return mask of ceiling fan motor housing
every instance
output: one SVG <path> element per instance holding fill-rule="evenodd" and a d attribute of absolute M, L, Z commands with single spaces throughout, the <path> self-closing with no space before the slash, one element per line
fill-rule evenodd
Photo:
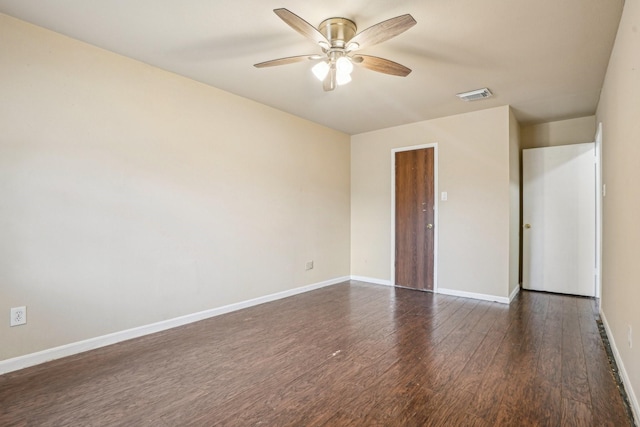
<path fill-rule="evenodd" d="M 330 18 L 321 22 L 318 29 L 326 38 L 329 42 L 331 48 L 339 48 L 344 49 L 349 40 L 350 40 L 355 36 L 357 29 L 356 24 L 351 20 L 344 18 Z"/>

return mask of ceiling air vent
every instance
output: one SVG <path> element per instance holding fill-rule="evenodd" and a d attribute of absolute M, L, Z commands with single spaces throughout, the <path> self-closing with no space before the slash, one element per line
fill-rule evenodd
<path fill-rule="evenodd" d="M 493 95 L 488 88 L 484 88 L 466 92 L 457 94 L 456 96 L 465 101 L 471 101 L 489 98 Z"/>

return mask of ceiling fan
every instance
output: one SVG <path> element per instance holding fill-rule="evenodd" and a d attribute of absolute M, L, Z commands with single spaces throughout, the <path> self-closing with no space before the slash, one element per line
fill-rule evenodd
<path fill-rule="evenodd" d="M 349 19 L 337 17 L 327 19 L 321 22 L 317 29 L 306 21 L 285 8 L 281 8 L 273 10 L 283 21 L 295 30 L 315 43 L 322 49 L 323 54 L 310 54 L 282 58 L 259 63 L 253 66 L 260 68 L 288 64 L 310 60 L 318 62 L 312 69 L 314 75 L 323 82 L 323 90 L 328 91 L 334 90 L 336 86 L 350 82 L 354 63 L 371 70 L 386 74 L 405 77 L 410 73 L 410 69 L 398 63 L 382 58 L 368 55 L 354 54 L 357 50 L 386 41 L 404 32 L 416 24 L 415 19 L 409 14 L 398 16 L 376 24 L 356 34 L 356 23 Z"/>

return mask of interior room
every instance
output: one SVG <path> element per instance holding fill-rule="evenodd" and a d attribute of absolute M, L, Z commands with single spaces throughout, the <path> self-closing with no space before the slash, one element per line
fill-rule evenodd
<path fill-rule="evenodd" d="M 0 424 L 12 425 L 508 425 L 538 421 L 552 425 L 632 425 L 640 420 L 639 300 L 640 196 L 632 190 L 640 154 L 640 0 L 497 1 L 311 2 L 249 0 L 236 2 L 63 2 L 0 0 L 0 319 Z M 527 220 L 523 207 L 523 152 L 589 143 L 594 147 L 595 240 L 593 293 L 585 297 L 527 290 Z M 430 241 L 428 287 L 405 285 L 400 278 L 400 153 L 417 150 L 430 152 L 430 204 L 423 204 Z M 107 384 L 124 384 L 133 369 L 148 393 L 123 387 L 107 398 Z M 423 359 L 435 363 L 419 372 L 402 364 Z M 308 394 L 285 400 L 279 387 Z M 526 368 L 528 363 L 549 375 L 543 382 Z M 551 374 L 538 361 L 558 357 Z M 163 352 L 172 347 L 186 358 L 184 363 Z M 69 381 L 87 371 L 82 388 Z M 406 331 L 400 327 L 410 320 L 423 326 Z M 341 75 L 340 60 L 348 62 L 349 75 Z M 320 80 L 311 70 L 327 65 Z M 585 367 L 578 375 L 569 371 L 575 364 Z M 167 369 L 144 370 L 153 363 Z"/>

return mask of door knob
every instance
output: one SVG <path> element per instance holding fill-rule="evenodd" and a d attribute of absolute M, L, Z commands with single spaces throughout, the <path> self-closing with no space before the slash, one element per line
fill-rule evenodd
<path fill-rule="evenodd" d="M 526 229 L 530 229 L 531 227 L 531 225 L 527 223 L 527 224 L 524 225 L 525 230 Z"/>
<path fill-rule="evenodd" d="M 427 224 L 427 229 L 432 229 L 433 228 L 433 224 Z"/>

